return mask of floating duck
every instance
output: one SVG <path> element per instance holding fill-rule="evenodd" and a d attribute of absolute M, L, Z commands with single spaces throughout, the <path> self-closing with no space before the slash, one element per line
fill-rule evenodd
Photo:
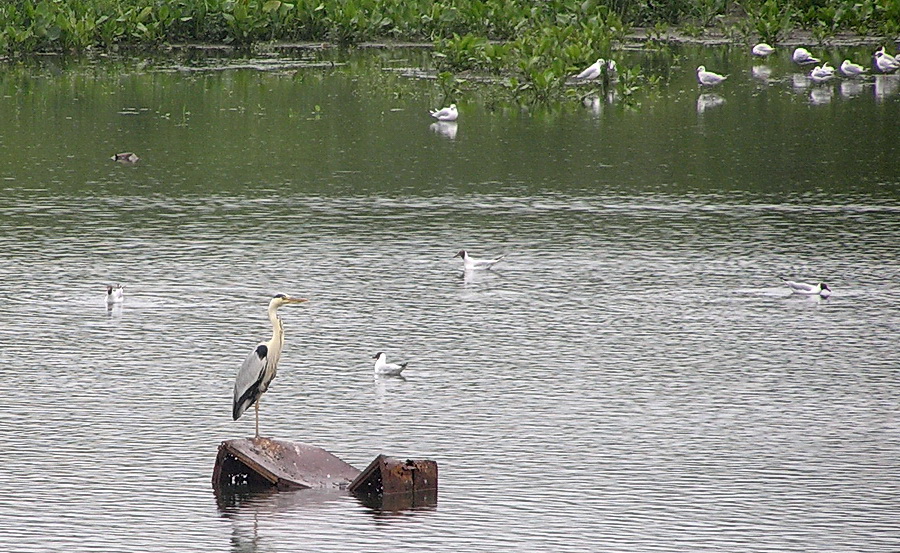
<path fill-rule="evenodd" d="M 118 162 L 131 164 L 136 163 L 140 159 L 135 153 L 131 152 L 125 152 L 121 153 L 118 153 L 112 156 L 111 159 Z"/>

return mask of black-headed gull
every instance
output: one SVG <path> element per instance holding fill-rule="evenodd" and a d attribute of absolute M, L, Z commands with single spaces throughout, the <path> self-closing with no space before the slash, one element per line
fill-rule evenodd
<path fill-rule="evenodd" d="M 884 47 L 882 47 L 877 51 L 875 53 L 875 66 L 883 73 L 891 73 L 899 69 L 900 69 L 900 61 L 892 55 L 886 53 Z"/>
<path fill-rule="evenodd" d="M 825 82 L 833 78 L 836 70 L 826 62 L 821 66 L 817 66 L 810 72 L 809 76 L 812 81 L 816 83 L 820 83 Z"/>
<path fill-rule="evenodd" d="M 443 108 L 439 110 L 434 110 L 430 111 L 430 115 L 434 118 L 440 121 L 456 121 L 458 117 L 458 110 L 455 103 L 447 107 Z"/>
<path fill-rule="evenodd" d="M 114 286 L 108 284 L 107 289 L 106 303 L 111 304 L 122 303 L 124 300 L 124 286 L 118 284 Z"/>
<path fill-rule="evenodd" d="M 505 254 L 492 259 L 476 259 L 471 257 L 466 250 L 460 250 L 454 257 L 458 257 L 462 258 L 464 265 L 464 271 L 469 272 L 478 269 L 490 269 L 495 264 L 499 262 L 505 258 Z"/>
<path fill-rule="evenodd" d="M 848 77 L 854 78 L 862 75 L 867 71 L 860 65 L 850 61 L 849 59 L 845 59 L 840 66 L 840 70 L 842 74 Z"/>
<path fill-rule="evenodd" d="M 818 295 L 822 297 L 827 297 L 831 295 L 831 289 L 823 282 L 813 285 L 805 283 L 788 280 L 783 277 L 778 277 L 781 278 L 794 294 L 807 295 Z"/>
<path fill-rule="evenodd" d="M 713 86 L 718 84 L 727 79 L 727 76 L 720 75 L 706 70 L 705 66 L 702 65 L 697 68 L 697 77 L 700 84 L 706 86 Z"/>
<path fill-rule="evenodd" d="M 759 43 L 754 46 L 751 51 L 752 54 L 759 57 L 764 57 L 768 56 L 776 50 L 773 47 L 766 43 Z"/>
<path fill-rule="evenodd" d="M 605 64 L 605 60 L 602 58 L 598 58 L 595 63 L 592 64 L 575 76 L 576 79 L 585 80 L 591 80 L 595 79 L 601 75 L 602 68 Z"/>
<path fill-rule="evenodd" d="M 392 363 L 388 363 L 386 360 L 386 354 L 383 352 L 378 352 L 373 358 L 375 359 L 374 370 L 375 375 L 386 376 L 400 376 L 402 372 L 407 366 L 409 362 L 398 363 L 400 364 Z"/>
<path fill-rule="evenodd" d="M 815 63 L 819 63 L 821 60 L 812 56 L 809 51 L 801 47 L 797 47 L 794 51 L 792 55 L 792 60 L 796 63 L 802 65 L 812 64 Z"/>

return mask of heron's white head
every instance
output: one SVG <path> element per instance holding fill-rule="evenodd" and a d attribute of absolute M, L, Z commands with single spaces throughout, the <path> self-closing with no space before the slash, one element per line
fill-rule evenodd
<path fill-rule="evenodd" d="M 698 73 L 707 71 L 704 65 L 700 65 L 699 67 L 698 65 L 697 71 Z"/>
<path fill-rule="evenodd" d="M 276 310 L 281 307 L 288 304 L 300 303 L 310 301 L 305 298 L 297 298 L 288 296 L 284 294 L 277 294 L 270 300 L 269 309 Z"/>

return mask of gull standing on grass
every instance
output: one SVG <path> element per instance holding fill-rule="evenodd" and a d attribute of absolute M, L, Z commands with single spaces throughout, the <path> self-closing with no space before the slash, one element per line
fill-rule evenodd
<path fill-rule="evenodd" d="M 439 121 L 446 121 L 444 122 L 456 121 L 458 118 L 458 110 L 455 102 L 448 107 L 443 108 L 439 110 L 431 110 L 430 113 L 431 116 Z"/>
<path fill-rule="evenodd" d="M 386 354 L 383 352 L 378 352 L 373 358 L 375 359 L 374 368 L 374 374 L 377 376 L 401 376 L 402 371 L 407 367 L 408 362 L 398 363 L 400 364 L 392 363 L 388 363 L 386 360 Z"/>
<path fill-rule="evenodd" d="M 775 50 L 773 47 L 766 43 L 759 43 L 754 46 L 751 51 L 753 55 L 760 57 L 766 57 L 773 53 Z"/>
<path fill-rule="evenodd" d="M 794 51 L 792 55 L 792 60 L 796 63 L 802 65 L 806 65 L 810 64 L 819 63 L 821 60 L 812 56 L 809 51 L 801 47 L 797 47 Z"/>
<path fill-rule="evenodd" d="M 801 282 L 797 282 L 785 279 L 784 277 L 778 277 L 781 278 L 794 294 L 807 295 L 818 295 L 822 297 L 827 297 L 831 295 L 831 291 L 827 284 L 821 282 L 816 285 L 813 285 Z"/>
<path fill-rule="evenodd" d="M 460 250 L 454 257 L 459 257 L 463 260 L 464 266 L 464 271 L 467 273 L 474 270 L 489 269 L 495 264 L 499 262 L 505 258 L 505 254 L 492 259 L 477 259 L 470 257 L 466 250 Z"/>
<path fill-rule="evenodd" d="M 727 79 L 727 76 L 723 76 L 706 70 L 705 66 L 702 65 L 697 68 L 697 77 L 700 84 L 706 86 L 715 86 Z"/>

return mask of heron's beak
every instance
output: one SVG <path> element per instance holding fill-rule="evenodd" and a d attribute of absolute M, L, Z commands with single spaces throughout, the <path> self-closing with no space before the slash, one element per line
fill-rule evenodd
<path fill-rule="evenodd" d="M 301 298 L 287 297 L 283 300 L 287 303 L 301 303 L 309 301 L 307 298 Z"/>

